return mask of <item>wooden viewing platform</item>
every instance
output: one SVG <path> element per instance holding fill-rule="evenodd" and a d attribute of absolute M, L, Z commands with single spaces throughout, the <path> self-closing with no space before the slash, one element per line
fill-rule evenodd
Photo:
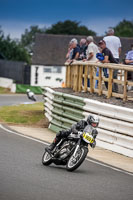
<path fill-rule="evenodd" d="M 103 94 L 107 96 L 107 98 L 110 98 L 111 96 L 121 98 L 125 101 L 128 100 L 132 100 L 133 102 L 133 95 L 128 95 L 127 87 L 129 86 L 133 86 L 133 82 L 128 80 L 127 77 L 128 71 L 132 71 L 133 73 L 133 65 L 116 64 L 112 63 L 105 63 L 103 64 L 99 62 L 95 62 L 85 61 L 87 62 L 80 61 L 76 61 L 69 65 L 69 63 L 65 63 L 66 69 L 66 87 L 71 88 L 76 92 L 81 92 L 81 91 L 93 93 L 97 93 L 100 95 L 99 96 Z M 113 83 L 117 83 L 119 85 L 120 91 L 117 92 L 119 93 L 112 92 L 112 85 Z M 113 70 L 115 69 L 119 70 L 118 77 L 117 79 L 113 79 Z M 106 68 L 109 70 L 109 77 L 105 78 L 103 74 L 103 69 Z M 104 86 L 104 81 L 108 82 L 108 91 Z M 99 76 L 96 76 L 96 68 L 99 67 Z M 97 79 L 98 81 L 98 86 L 99 87 L 95 88 L 95 83 Z M 90 85 L 89 87 L 87 86 L 88 80 L 89 78 Z"/>

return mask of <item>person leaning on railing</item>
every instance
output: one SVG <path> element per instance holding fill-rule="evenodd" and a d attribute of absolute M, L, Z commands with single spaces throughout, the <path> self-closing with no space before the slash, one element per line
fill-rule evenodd
<path fill-rule="evenodd" d="M 78 60 L 80 54 L 80 50 L 77 39 L 73 38 L 70 42 L 72 51 L 71 59 L 70 57 L 66 62 L 68 62 L 70 65 L 74 60 Z"/>
<path fill-rule="evenodd" d="M 127 52 L 127 54 L 125 60 L 125 64 L 129 65 L 133 65 L 133 44 L 131 44 L 131 50 Z M 128 77 L 130 77 L 130 80 L 133 81 L 133 72 L 128 72 Z M 133 90 L 133 86 L 128 86 L 128 90 Z"/>
<path fill-rule="evenodd" d="M 92 36 L 89 36 L 86 38 L 87 42 L 87 46 L 88 44 L 86 51 L 86 59 L 83 59 L 83 61 L 89 61 L 96 62 L 97 60 L 96 55 L 99 51 L 98 46 L 96 45 Z M 95 73 L 97 77 L 98 68 L 95 68 Z M 97 88 L 98 81 L 96 81 L 95 88 Z M 88 79 L 88 87 L 90 87 L 90 82 Z M 89 75 L 89 72 L 88 73 Z"/>
<path fill-rule="evenodd" d="M 103 53 L 104 59 L 102 60 L 100 60 L 100 62 L 105 63 L 118 63 L 118 61 L 114 58 L 112 53 L 106 46 L 106 42 L 104 40 L 100 40 L 99 42 L 99 46 L 101 50 L 102 55 Z M 114 84 L 113 82 L 112 91 L 118 93 L 118 86 L 115 82 Z M 104 73 L 104 75 L 107 79 L 109 75 L 108 74 L 108 69 L 106 68 L 103 69 Z M 117 79 L 117 71 L 115 70 L 113 70 L 113 78 L 116 79 Z M 105 85 L 108 90 L 108 82 L 105 82 Z"/>

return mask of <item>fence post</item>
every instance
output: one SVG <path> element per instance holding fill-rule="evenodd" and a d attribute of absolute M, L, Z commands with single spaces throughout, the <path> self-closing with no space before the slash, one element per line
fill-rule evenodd
<path fill-rule="evenodd" d="M 73 87 L 75 92 L 79 91 L 78 90 L 78 76 L 79 78 L 78 73 L 78 68 L 79 70 L 78 65 L 77 65 L 75 66 L 74 67 L 74 87 Z"/>
<path fill-rule="evenodd" d="M 87 90 L 88 76 L 88 65 L 85 65 L 84 70 L 84 92 L 88 91 Z"/>
<path fill-rule="evenodd" d="M 112 82 L 113 78 L 113 70 L 111 69 L 109 69 L 109 74 L 108 87 L 108 93 L 107 98 L 110 98 L 112 93 L 112 84 L 113 80 Z"/>
<path fill-rule="evenodd" d="M 78 86 L 78 90 L 80 93 L 82 89 L 82 85 L 83 75 L 83 65 L 80 65 L 79 68 L 79 79 Z"/>
<path fill-rule="evenodd" d="M 71 78 L 70 80 L 71 76 L 71 66 L 69 65 L 67 66 L 66 67 L 66 87 L 68 87 L 68 89 L 71 85 Z"/>
<path fill-rule="evenodd" d="M 100 97 L 102 94 L 102 69 L 103 68 L 99 67 L 99 78 L 98 85 L 99 93 L 98 93 Z"/>
<path fill-rule="evenodd" d="M 126 101 L 127 99 L 127 72 L 128 71 L 124 70 L 124 89 L 123 100 Z"/>
<path fill-rule="evenodd" d="M 90 75 L 90 93 L 93 93 L 94 92 L 94 88 L 93 77 L 93 66 L 91 66 L 89 67 L 90 71 L 89 69 Z"/>

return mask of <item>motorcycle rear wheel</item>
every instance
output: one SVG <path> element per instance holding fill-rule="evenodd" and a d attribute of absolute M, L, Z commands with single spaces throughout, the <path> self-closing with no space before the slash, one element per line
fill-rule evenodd
<path fill-rule="evenodd" d="M 66 167 L 67 171 L 73 171 L 79 167 L 85 159 L 87 155 L 88 151 L 89 150 L 85 147 L 84 146 L 80 147 L 80 148 L 77 153 L 76 158 L 72 155 L 68 161 Z"/>
<path fill-rule="evenodd" d="M 42 157 L 42 164 L 47 166 L 51 164 L 52 163 L 52 159 L 50 154 L 49 153 L 45 151 Z"/>

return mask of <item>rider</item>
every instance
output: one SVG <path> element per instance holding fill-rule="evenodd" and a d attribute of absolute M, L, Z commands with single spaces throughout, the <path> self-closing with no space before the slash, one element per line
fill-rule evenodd
<path fill-rule="evenodd" d="M 87 120 L 82 120 L 73 125 L 71 129 L 67 130 L 58 131 L 60 132 L 58 133 L 57 133 L 55 138 L 53 142 L 47 147 L 45 149 L 46 151 L 51 152 L 59 142 L 62 138 L 67 138 L 70 134 L 71 133 L 77 134 L 79 130 L 80 131 L 83 131 L 86 126 L 89 125 L 91 126 L 92 130 L 92 134 L 95 140 L 98 133 L 99 132 L 95 129 L 98 127 L 99 122 L 99 118 L 96 116 L 89 115 L 87 118 Z M 95 141 L 91 144 L 90 144 L 93 149 L 96 145 L 96 141 Z"/>

